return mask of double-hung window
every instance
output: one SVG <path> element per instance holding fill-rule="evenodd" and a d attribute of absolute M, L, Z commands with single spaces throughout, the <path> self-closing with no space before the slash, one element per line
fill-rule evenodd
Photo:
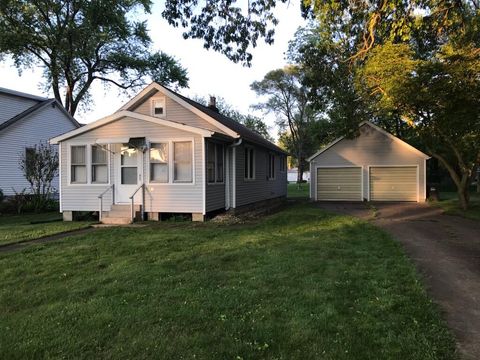
<path fill-rule="evenodd" d="M 275 158 L 274 154 L 269 153 L 268 155 L 267 162 L 267 177 L 269 180 L 273 180 L 275 177 Z"/>
<path fill-rule="evenodd" d="M 244 158 L 244 178 L 247 180 L 251 180 L 255 179 L 255 156 L 254 149 L 251 147 L 245 147 Z"/>
<path fill-rule="evenodd" d="M 179 183 L 189 183 L 193 182 L 193 166 L 192 141 L 179 141 L 177 142 L 173 142 L 173 170 L 174 174 L 173 181 Z"/>
<path fill-rule="evenodd" d="M 167 143 L 152 143 L 150 146 L 150 183 L 168 183 L 169 181 L 168 149 L 169 145 L 167 141 Z"/>
<path fill-rule="evenodd" d="M 108 183 L 108 155 L 107 151 L 104 147 L 97 145 L 92 145 L 91 150 L 91 182 L 94 184 L 104 184 Z"/>
<path fill-rule="evenodd" d="M 87 148 L 84 144 L 80 146 L 71 146 L 71 177 L 70 179 L 72 184 L 85 184 L 87 181 L 87 175 L 86 158 L 87 160 L 86 152 Z"/>
<path fill-rule="evenodd" d="M 282 155 L 281 157 L 280 155 L 280 172 L 285 172 L 286 170 L 286 157 Z"/>
<path fill-rule="evenodd" d="M 223 183 L 224 179 L 224 147 L 222 144 L 218 144 L 210 142 L 207 142 L 207 179 L 208 183 Z"/>

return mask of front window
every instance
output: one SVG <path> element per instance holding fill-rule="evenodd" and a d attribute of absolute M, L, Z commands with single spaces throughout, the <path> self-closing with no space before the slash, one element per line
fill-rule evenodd
<path fill-rule="evenodd" d="M 224 179 L 224 147 L 222 144 L 218 144 L 207 142 L 207 178 L 209 183 L 223 183 Z"/>
<path fill-rule="evenodd" d="M 275 178 L 275 158 L 274 154 L 268 154 L 268 158 L 267 175 L 268 179 L 271 180 Z"/>
<path fill-rule="evenodd" d="M 150 182 L 155 183 L 168 183 L 168 143 L 152 143 L 150 147 Z"/>
<path fill-rule="evenodd" d="M 108 164 L 107 155 L 108 157 L 107 151 L 103 146 L 93 145 L 91 149 L 92 149 L 91 159 L 92 163 L 91 170 L 92 183 L 103 184 L 108 183 Z"/>
<path fill-rule="evenodd" d="M 245 147 L 244 160 L 244 167 L 245 165 L 244 172 L 244 176 L 246 180 L 253 180 L 255 177 L 255 160 L 254 149 L 250 147 Z"/>
<path fill-rule="evenodd" d="M 86 146 L 71 146 L 71 184 L 83 184 L 87 182 L 86 153 Z"/>
<path fill-rule="evenodd" d="M 174 182 L 186 183 L 193 182 L 193 165 L 192 142 L 190 141 L 184 141 L 180 142 L 173 142 L 174 172 Z"/>

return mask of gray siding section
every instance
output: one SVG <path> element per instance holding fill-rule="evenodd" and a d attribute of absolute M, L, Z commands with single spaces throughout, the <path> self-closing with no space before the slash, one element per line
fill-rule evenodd
<path fill-rule="evenodd" d="M 280 172 L 280 155 L 275 152 L 275 180 L 267 180 L 267 156 L 270 152 L 266 149 L 252 144 L 247 144 L 255 149 L 254 153 L 255 157 L 255 180 L 245 180 L 244 175 L 244 159 L 245 143 L 236 148 L 236 207 L 238 207 L 260 201 L 279 197 L 286 196 L 287 192 L 287 171 Z"/>
<path fill-rule="evenodd" d="M 118 138 L 145 137 L 149 140 L 171 140 L 177 138 L 194 140 L 194 184 L 146 184 L 146 202 L 145 211 L 150 212 L 203 212 L 203 184 L 202 144 L 203 138 L 199 135 L 131 118 L 124 118 L 69 139 L 62 143 L 62 162 L 61 166 L 62 186 L 62 210 L 81 211 L 97 211 L 99 206 L 98 195 L 111 185 L 69 185 L 68 180 L 68 147 L 72 144 L 91 144 L 100 138 Z M 110 154 L 110 184 L 117 183 L 115 163 L 115 156 Z M 144 178 L 147 179 L 148 173 L 148 153 L 146 153 L 143 162 Z M 104 203 L 104 211 L 108 211 L 112 202 L 110 195 L 106 195 Z M 140 197 L 136 198 L 136 203 L 140 203 Z"/>
<path fill-rule="evenodd" d="M 14 96 L 4 94 L 0 94 L 0 124 L 1 124 L 18 114 L 37 104 L 39 102 L 32 99 L 30 99 Z"/>
<path fill-rule="evenodd" d="M 221 184 L 206 184 L 206 212 L 225 208 L 225 183 Z"/>
<path fill-rule="evenodd" d="M 216 132 L 223 133 L 220 129 L 195 114 L 167 96 L 166 96 L 166 120 L 174 121 L 196 127 L 214 131 Z M 137 106 L 133 111 L 145 115 L 152 116 L 151 109 L 151 101 L 157 96 L 164 96 L 157 93 L 153 95 L 142 103 Z"/>
<path fill-rule="evenodd" d="M 46 142 L 51 138 L 76 128 L 68 117 L 60 110 L 57 107 L 47 106 L 9 126 L 0 133 L 0 141 L 2 152 L 2 159 L 0 162 L 0 187 L 6 195 L 14 195 L 13 188 L 18 192 L 25 188 L 29 189 L 29 185 L 18 166 L 20 158 L 24 153 L 26 147 L 30 147 L 41 142 Z M 58 177 L 53 182 L 53 187 L 58 191 Z M 16 97 L 10 97 L 12 100 Z"/>
<path fill-rule="evenodd" d="M 369 126 L 365 125 L 360 128 L 360 135 L 353 139 L 343 139 L 310 161 L 311 179 L 310 197 L 314 200 L 316 185 L 316 168 L 320 166 L 362 166 L 363 178 L 363 195 L 364 199 L 368 199 L 368 188 L 369 180 L 368 167 L 377 165 L 388 166 L 418 166 L 419 190 L 419 201 L 425 201 L 425 159 L 405 145 L 401 144 Z"/>

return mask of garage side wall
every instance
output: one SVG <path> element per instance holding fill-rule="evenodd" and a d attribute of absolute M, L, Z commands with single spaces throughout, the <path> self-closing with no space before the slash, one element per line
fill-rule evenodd
<path fill-rule="evenodd" d="M 425 201 L 426 196 L 425 175 L 425 158 L 407 146 L 396 141 L 367 125 L 360 127 L 360 135 L 353 139 L 343 139 L 310 161 L 311 181 L 310 196 L 312 200 L 315 200 L 317 169 L 319 167 L 362 166 L 363 186 L 363 198 L 368 200 L 369 196 L 369 167 L 380 166 L 418 166 L 418 199 L 420 202 Z"/>

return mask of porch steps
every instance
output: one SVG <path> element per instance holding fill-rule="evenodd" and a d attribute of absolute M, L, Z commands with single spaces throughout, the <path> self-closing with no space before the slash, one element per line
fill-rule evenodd
<path fill-rule="evenodd" d="M 111 206 L 111 211 L 102 213 L 102 223 L 112 225 L 124 225 L 132 223 L 131 218 L 131 210 L 130 205 L 122 205 L 116 204 Z M 135 205 L 134 209 L 137 214 L 140 210 L 140 205 Z"/>

